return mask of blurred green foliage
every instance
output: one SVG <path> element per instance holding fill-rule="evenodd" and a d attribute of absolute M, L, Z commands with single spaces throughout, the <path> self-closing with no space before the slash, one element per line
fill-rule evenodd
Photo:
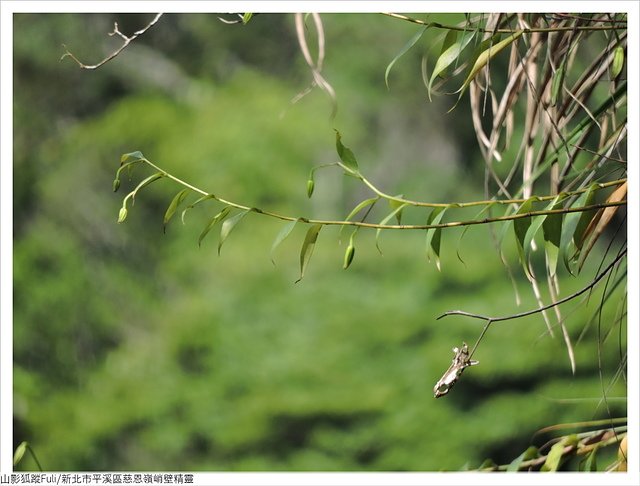
<path fill-rule="evenodd" d="M 381 236 L 384 258 L 375 249 L 373 231 L 359 233 L 356 257 L 347 272 L 341 269 L 347 234 L 339 246 L 337 228 L 323 229 L 305 279 L 294 286 L 304 228 L 298 226 L 276 251 L 277 268 L 271 264 L 268 249 L 283 223 L 250 214 L 237 226 L 218 258 L 213 232 L 198 250 L 196 239 L 204 223 L 220 206 L 204 203 L 187 214 L 184 228 L 176 214 L 163 236 L 162 215 L 179 187 L 162 180 L 143 190 L 122 226 L 115 224 L 122 196 L 143 174 L 136 173 L 115 196 L 110 188 L 121 153 L 139 150 L 177 176 L 224 197 L 300 216 L 340 217 L 368 193 L 333 169 L 318 171 L 313 200 L 306 199 L 306 181 L 311 166 L 335 160 L 333 127 L 341 129 L 346 144 L 357 153 L 361 169 L 390 190 L 431 200 L 468 200 L 481 195 L 482 166 L 465 106 L 444 117 L 449 100 L 427 103 L 419 71 L 419 49 L 410 51 L 394 65 L 387 92 L 383 69 L 415 32 L 417 27 L 375 15 L 326 15 L 327 56 L 324 74 L 338 91 L 339 117 L 329 121 L 330 100 L 317 89 L 293 106 L 290 102 L 312 79 L 297 47 L 291 16 L 256 15 L 247 26 L 221 24 L 214 15 L 169 15 L 115 60 L 96 72 L 81 71 L 69 59 L 59 63 L 63 42 L 82 59 L 97 59 L 112 46 L 105 38 L 115 19 L 126 33 L 143 26 L 148 15 L 15 15 L 14 128 L 14 441 L 28 440 L 46 470 L 447 470 L 478 466 L 486 456 L 507 463 L 526 449 L 535 430 L 550 424 L 626 414 L 625 401 L 599 402 L 605 387 L 608 396 L 626 396 L 624 383 L 607 384 L 617 369 L 626 334 L 614 325 L 616 308 L 610 305 L 576 345 L 577 374 L 572 376 L 563 340 L 549 337 L 540 315 L 494 325 L 475 356 L 482 364 L 468 371 L 448 397 L 434 401 L 431 387 L 450 363 L 452 346 L 475 341 L 482 324 L 457 317 L 434 321 L 441 312 L 458 308 L 497 315 L 536 307 L 526 280 L 516 277 L 523 304 L 516 307 L 512 287 L 486 227 L 469 229 L 455 254 L 462 230 L 443 231 L 441 274 L 425 258 L 423 233 L 386 233 Z M 571 302 L 563 308 L 574 341 L 595 313 L 603 291 L 597 289 L 586 306 Z M 595 273 L 600 258 L 595 253 L 580 278 L 561 277 L 562 295 L 583 287 Z M 506 244 L 508 258 L 515 264 L 515 246 Z M 436 37 L 429 31 L 419 45 L 428 46 Z M 32 471 L 36 466 L 26 457 L 19 467 Z M 615 291 L 614 302 L 625 295 L 622 287 Z M 457 21 L 456 16 L 440 16 L 443 22 Z M 598 336 L 613 331 L 603 344 Z"/>

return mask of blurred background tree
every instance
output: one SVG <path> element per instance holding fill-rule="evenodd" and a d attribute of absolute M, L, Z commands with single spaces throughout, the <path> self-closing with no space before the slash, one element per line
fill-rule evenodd
<path fill-rule="evenodd" d="M 335 127 L 358 157 L 361 171 L 391 194 L 434 202 L 471 201 L 493 196 L 490 168 L 504 181 L 513 166 L 493 160 L 492 144 L 477 146 L 482 129 L 492 135 L 489 80 L 501 94 L 536 36 L 530 33 L 494 59 L 450 114 L 457 95 L 441 96 L 458 88 L 481 48 L 482 31 L 476 32 L 466 57 L 446 68 L 455 81 L 436 79 L 429 103 L 426 86 L 447 44 L 447 31 L 372 13 L 322 15 L 326 50 L 322 74 L 336 93 L 338 112 L 331 120 L 331 98 L 317 88 L 294 104 L 290 103 L 311 81 L 291 15 L 259 14 L 246 25 L 222 23 L 215 14 L 167 15 L 113 60 L 93 72 L 80 69 L 69 59 L 58 62 L 66 46 L 79 60 L 102 59 L 121 45 L 121 39 L 106 36 L 117 20 L 120 32 L 131 33 L 149 24 L 153 14 L 22 14 L 14 16 L 14 440 L 30 442 L 46 470 L 453 470 L 509 463 L 530 445 L 541 446 L 564 432 L 536 430 L 554 424 L 607 419 L 594 428 L 617 425 L 611 419 L 626 416 L 626 290 L 624 269 L 593 291 L 588 301 L 575 300 L 548 324 L 539 314 L 493 326 L 475 356 L 480 362 L 445 399 L 434 400 L 432 388 L 451 360 L 451 347 L 476 340 L 483 323 L 462 317 L 435 320 L 449 309 L 462 308 L 489 315 L 514 313 L 554 301 L 554 294 L 536 297 L 524 271 L 518 271 L 518 242 L 505 237 L 502 259 L 494 244 L 501 227 L 443 230 L 440 273 L 424 256 L 424 232 L 383 232 L 384 258 L 377 254 L 374 231 L 361 231 L 356 258 L 346 273 L 341 271 L 346 240 L 340 247 L 337 228 L 324 229 L 304 280 L 296 285 L 302 224 L 276 250 L 277 269 L 271 263 L 268 248 L 283 225 L 251 213 L 234 231 L 218 258 L 212 234 L 198 250 L 197 235 L 221 204 L 199 205 L 186 215 L 184 229 L 176 216 L 163 234 L 162 216 L 179 187 L 163 181 L 143 189 L 123 226 L 115 224 L 122 198 L 109 191 L 121 154 L 137 150 L 175 176 L 234 201 L 297 216 L 335 219 L 372 194 L 357 180 L 330 169 L 316 171 L 314 196 L 307 200 L 305 183 L 312 167 L 335 161 Z M 583 173 L 611 136 L 625 126 L 626 98 L 618 93 L 623 70 L 610 76 L 616 47 L 626 45 L 625 30 L 610 28 L 625 16 L 601 19 L 595 14 L 588 18 L 541 16 L 542 23 L 609 27 L 589 35 L 573 28 L 554 51 L 543 35 L 541 63 L 551 59 L 546 96 L 569 101 L 574 93 L 559 92 L 551 85 L 572 86 L 602 51 L 611 56 L 582 111 L 571 101 L 572 123 L 591 118 L 574 142 L 586 148 L 575 155 L 566 143 L 560 161 Z M 626 242 L 623 210 L 615 213 L 576 278 L 558 265 L 560 297 L 584 288 Z M 500 19 L 491 27 L 491 17 L 441 14 L 415 18 L 464 27 L 453 42 L 463 42 L 468 28 L 517 28 L 519 19 Z M 626 177 L 625 137 L 619 133 L 612 151 L 607 145 L 592 180 L 601 182 Z M 498 132 L 510 126 L 506 139 L 521 140 L 531 127 L 524 93 Z M 548 132 L 552 151 L 562 133 L 543 123 L 529 153 L 514 144 L 501 153 L 503 160 L 525 159 L 539 152 Z M 616 447 L 603 450 L 588 468 L 610 466 L 616 458 Z M 541 237 L 530 268 L 545 274 L 544 242 Z M 424 224 L 424 213 L 406 211 L 402 223 Z M 573 63 L 559 82 L 564 51 Z M 561 325 L 574 350 L 573 374 Z M 478 217 L 473 208 L 456 212 L 463 220 Z M 612 189 L 594 192 L 595 202 L 605 202 Z M 140 181 L 121 178 L 125 195 Z M 535 189 L 554 194 L 553 178 Z M 38 466 L 27 457 L 18 466 L 31 471 Z M 603 113 L 593 113 L 609 99 L 613 100 Z M 587 467 L 576 459 L 563 467 Z M 375 208 L 373 220 L 390 212 Z"/>

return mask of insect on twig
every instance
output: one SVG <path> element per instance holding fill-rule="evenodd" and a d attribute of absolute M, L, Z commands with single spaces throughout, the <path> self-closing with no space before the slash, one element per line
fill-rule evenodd
<path fill-rule="evenodd" d="M 479 361 L 471 360 L 467 344 L 464 341 L 461 348 L 453 347 L 454 357 L 450 366 L 440 379 L 434 386 L 434 397 L 437 398 L 441 397 L 447 394 L 459 379 L 463 371 L 468 367 L 479 364 Z"/>

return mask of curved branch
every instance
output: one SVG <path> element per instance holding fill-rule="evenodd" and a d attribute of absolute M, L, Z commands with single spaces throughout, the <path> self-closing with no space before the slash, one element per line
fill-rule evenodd
<path fill-rule="evenodd" d="M 80 68 L 88 70 L 95 70 L 108 62 L 120 54 L 128 45 L 158 22 L 163 13 L 158 13 L 151 22 L 141 29 L 135 32 L 131 36 L 127 36 L 119 30 L 117 21 L 114 24 L 114 30 L 107 35 L 112 36 L 116 35 L 122 38 L 124 42 L 122 46 L 98 63 L 93 65 L 87 65 L 83 63 L 72 53 L 68 50 L 67 46 L 63 44 L 66 52 L 60 59 L 61 60 L 66 57 L 70 57 L 78 64 Z"/>

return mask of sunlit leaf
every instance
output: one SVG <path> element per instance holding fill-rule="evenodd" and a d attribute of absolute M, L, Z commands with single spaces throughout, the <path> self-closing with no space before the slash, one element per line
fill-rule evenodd
<path fill-rule="evenodd" d="M 14 454 L 13 461 L 13 465 L 16 466 L 22 459 L 28 447 L 28 443 L 26 441 L 22 441 L 16 449 Z"/>
<path fill-rule="evenodd" d="M 223 221 L 222 225 L 219 239 L 218 248 L 218 254 L 219 256 L 222 247 L 227 238 L 231 232 L 235 227 L 244 217 L 252 209 L 247 209 L 241 211 L 233 216 Z"/>
<path fill-rule="evenodd" d="M 528 263 L 526 258 L 524 245 L 527 232 L 532 222 L 532 217 L 522 217 L 513 220 L 513 225 L 520 261 L 526 273 L 529 274 Z M 537 198 L 532 197 L 523 202 L 516 214 L 523 214 L 531 212 L 533 203 Z"/>
<path fill-rule="evenodd" d="M 467 32 L 458 42 L 457 41 L 446 47 L 445 46 L 450 33 L 457 33 L 454 31 L 450 31 L 447 35 L 443 44 L 443 51 L 437 60 L 429 81 L 427 88 L 429 100 L 431 100 L 431 90 L 433 83 L 438 76 L 444 73 L 447 68 L 457 60 L 462 52 L 473 38 L 476 32 Z M 452 37 L 455 39 L 456 36 Z"/>
<path fill-rule="evenodd" d="M 317 238 L 319 233 L 322 228 L 322 224 L 314 224 L 309 228 L 307 232 L 301 249 L 300 256 L 300 276 L 296 283 L 302 280 L 311 257 L 314 249 Z"/>
<path fill-rule="evenodd" d="M 231 206 L 227 206 L 221 210 L 221 211 L 211 218 L 200 234 L 198 240 L 198 245 L 201 246 L 202 241 L 215 225 L 219 222 L 225 219 L 231 210 Z"/>
<path fill-rule="evenodd" d="M 429 261 L 433 258 L 439 271 L 441 270 L 440 263 L 440 256 L 441 228 L 431 228 L 426 230 L 426 250 Z M 431 212 L 427 220 L 427 225 L 436 225 L 440 223 L 448 207 L 436 207 Z"/>
<path fill-rule="evenodd" d="M 379 224 L 382 225 L 386 225 L 391 218 L 395 217 L 397 213 L 403 210 L 407 205 L 406 203 L 402 204 L 395 209 L 382 220 Z M 381 233 L 382 229 L 378 228 L 376 232 L 376 247 L 382 256 L 382 251 L 379 245 L 379 237 Z"/>
<path fill-rule="evenodd" d="M 539 457 L 539 453 L 537 447 L 533 446 L 528 447 L 523 453 L 511 462 L 507 468 L 507 472 L 517 472 L 521 466 L 522 463 Z"/>
<path fill-rule="evenodd" d="M 250 21 L 254 14 L 252 13 L 244 13 L 242 17 L 242 23 L 245 25 Z"/>
<path fill-rule="evenodd" d="M 545 245 L 545 250 L 548 272 L 552 277 L 556 272 L 559 250 L 561 243 L 561 236 L 563 220 L 563 214 L 551 214 L 544 220 L 543 227 L 543 233 Z M 561 194 L 554 199 L 551 209 L 555 210 L 562 209 L 564 200 L 567 195 Z"/>
<path fill-rule="evenodd" d="M 388 65 L 385 71 L 385 76 L 384 74 L 386 88 L 389 89 L 388 77 L 391 70 L 393 66 L 397 61 L 401 57 L 413 47 L 419 40 L 429 27 L 428 25 L 423 27 L 413 36 Z"/>
<path fill-rule="evenodd" d="M 358 165 L 355 156 L 351 150 L 343 145 L 341 141 L 341 136 L 339 131 L 335 130 L 336 134 L 336 146 L 337 152 L 344 166 L 352 172 L 358 174 Z"/>
<path fill-rule="evenodd" d="M 165 227 L 175 213 L 180 204 L 182 203 L 190 191 L 189 189 L 183 189 L 176 194 L 169 205 L 165 213 L 163 223 Z"/>
<path fill-rule="evenodd" d="M 575 434 L 570 436 L 564 437 L 558 442 L 552 446 L 548 454 L 545 462 L 541 468 L 541 471 L 552 472 L 557 471 L 565 457 L 564 455 L 566 446 L 574 445 L 577 441 Z"/>
<path fill-rule="evenodd" d="M 275 238 L 271 247 L 271 262 L 275 265 L 274 253 L 277 248 L 290 234 L 300 219 L 296 219 L 296 220 L 286 223 L 284 227 L 280 231 Z"/>
<path fill-rule="evenodd" d="M 618 46 L 615 50 L 611 65 L 611 78 L 616 79 L 620 74 L 623 68 L 625 56 L 624 52 L 624 48 L 622 46 Z"/>

